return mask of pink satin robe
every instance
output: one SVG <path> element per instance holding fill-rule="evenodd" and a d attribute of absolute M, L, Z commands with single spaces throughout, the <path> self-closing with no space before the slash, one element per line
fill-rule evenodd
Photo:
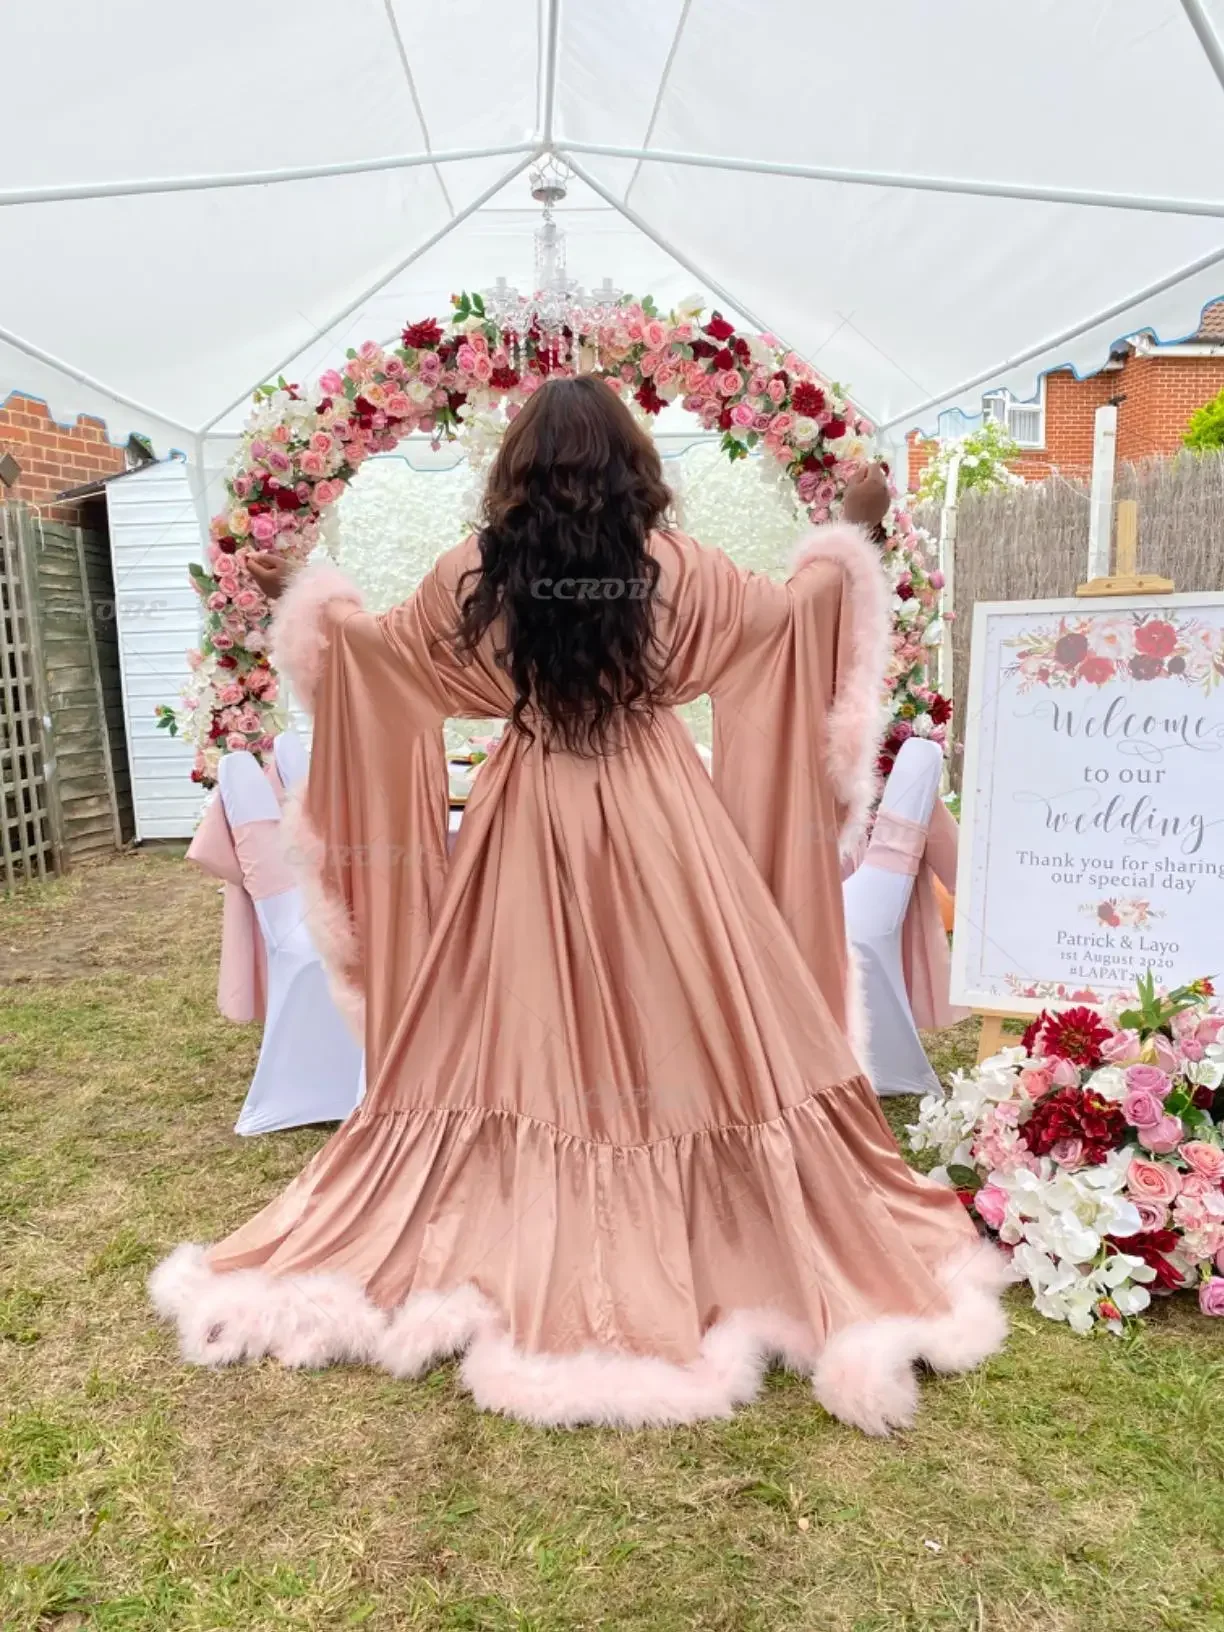
<path fill-rule="evenodd" d="M 788 584 L 749 574 L 680 535 L 658 536 L 667 699 L 651 723 L 631 725 L 622 751 L 586 759 L 507 733 L 481 772 L 449 860 L 443 719 L 506 714 L 513 698 L 489 641 L 465 664 L 448 647 L 460 574 L 477 560 L 472 541 L 443 557 L 410 601 L 384 616 L 368 615 L 332 568 L 304 573 L 282 603 L 275 629 L 277 660 L 315 711 L 312 763 L 299 840 L 312 882 L 313 931 L 342 1000 L 364 1029 L 368 1088 L 364 1102 L 282 1195 L 206 1255 L 184 1247 L 156 1273 L 153 1291 L 193 1359 L 211 1362 L 270 1352 L 294 1363 L 371 1359 L 401 1373 L 465 1348 L 463 1377 L 479 1403 L 539 1421 L 673 1421 L 723 1413 L 752 1393 L 767 1355 L 781 1353 L 811 1373 L 819 1400 L 872 1432 L 912 1415 L 914 1359 L 951 1369 L 976 1362 L 1002 1339 L 994 1276 L 958 1199 L 904 1163 L 847 1036 L 854 1010 L 842 915 L 839 844 L 852 845 L 869 807 L 887 624 L 878 560 L 855 528 L 813 534 Z M 716 727 L 713 779 L 671 705 L 711 693 Z"/>

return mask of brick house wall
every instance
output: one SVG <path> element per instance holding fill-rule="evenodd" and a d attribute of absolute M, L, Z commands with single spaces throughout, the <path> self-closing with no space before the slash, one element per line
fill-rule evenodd
<path fill-rule="evenodd" d="M 1132 346 L 1097 374 L 1079 380 L 1070 369 L 1049 373 L 1045 379 L 1044 449 L 1027 449 L 1009 465 L 1027 480 L 1041 480 L 1056 470 L 1068 475 L 1085 476 L 1091 472 L 1095 410 L 1115 397 L 1125 397 L 1118 411 L 1117 457 L 1120 463 L 1177 453 L 1192 413 L 1224 389 L 1224 355 L 1147 355 Z M 914 491 L 937 445 L 911 432 L 907 439 L 909 492 Z M 1196 342 L 1224 345 L 1224 302 L 1207 309 Z"/>
<path fill-rule="evenodd" d="M 14 391 L 0 406 L 0 452 L 9 452 L 21 467 L 21 477 L 13 488 L 3 490 L 3 497 L 20 499 L 38 507 L 46 519 L 80 523 L 79 505 L 55 505 L 55 495 L 125 469 L 126 447 L 109 442 L 103 421 L 84 414 L 68 425 L 55 422 L 44 403 Z"/>

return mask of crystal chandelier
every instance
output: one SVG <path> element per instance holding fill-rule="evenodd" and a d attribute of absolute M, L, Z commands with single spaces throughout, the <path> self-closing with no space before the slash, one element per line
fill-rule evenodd
<path fill-rule="evenodd" d="M 543 208 L 543 219 L 534 236 L 534 293 L 529 297 L 521 296 L 505 277 L 498 277 L 493 287 L 481 291 L 486 313 L 501 329 L 517 339 L 534 331 L 558 343 L 558 351 L 572 353 L 572 339 L 609 321 L 623 294 L 607 277 L 589 294 L 567 274 L 565 234 L 553 218 L 554 207 L 566 198 L 569 171 L 551 155 L 529 173 L 533 197 Z"/>

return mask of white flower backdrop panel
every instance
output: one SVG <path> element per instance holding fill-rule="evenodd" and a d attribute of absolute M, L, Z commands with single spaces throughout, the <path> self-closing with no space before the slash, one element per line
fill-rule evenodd
<path fill-rule="evenodd" d="M 325 522 L 325 549 L 359 585 L 372 609 L 384 610 L 407 598 L 438 557 L 470 531 L 479 509 L 482 474 L 464 459 L 450 468 L 419 469 L 400 453 L 373 458 L 362 467 Z M 720 548 L 746 568 L 782 576 L 803 521 L 784 470 L 759 457 L 730 463 L 715 439 L 695 441 L 682 451 L 665 457 L 664 473 L 676 496 L 676 520 L 703 543 Z M 702 698 L 682 711 L 700 741 L 708 745 L 712 734 L 708 699 Z M 454 721 L 447 732 L 452 745 L 489 731 L 491 722 Z"/>

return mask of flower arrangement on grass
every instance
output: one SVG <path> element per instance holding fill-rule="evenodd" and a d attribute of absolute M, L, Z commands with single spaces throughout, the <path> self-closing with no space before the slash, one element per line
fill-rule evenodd
<path fill-rule="evenodd" d="M 1136 1005 L 1112 1011 L 1081 1006 L 1038 1015 L 1018 1046 L 1005 1049 L 970 1072 L 953 1074 L 948 1097 L 926 1096 L 908 1135 L 912 1150 L 935 1152 L 942 1161 L 935 1175 L 954 1187 L 980 1224 L 997 1238 L 1032 1287 L 1039 1312 L 1084 1334 L 1100 1323 L 1117 1333 L 1158 1294 L 1196 1286 L 1203 1314 L 1224 1316 L 1224 1012 L 1211 1008 L 1211 982 L 1199 981 L 1164 995 L 1148 974 L 1139 984 Z"/>
<path fill-rule="evenodd" d="M 205 609 L 205 630 L 178 707 L 159 706 L 158 724 L 196 745 L 193 780 L 211 786 L 224 751 L 266 753 L 284 721 L 277 679 L 267 657 L 269 609 L 245 569 L 250 550 L 276 550 L 301 560 L 321 541 L 328 512 L 365 461 L 421 430 L 439 442 L 458 439 L 475 456 L 488 455 L 505 424 L 549 376 L 594 372 L 648 417 L 677 400 L 707 428 L 720 431 L 726 456 L 740 460 L 756 449 L 785 472 L 813 523 L 836 517 L 845 483 L 869 456 L 867 426 L 843 395 L 771 336 L 743 336 L 717 311 L 705 322 L 697 299 L 664 317 L 650 301 L 629 299 L 591 331 L 550 337 L 535 329 L 523 334 L 498 331 L 478 296 L 462 294 L 446 327 L 431 319 L 408 325 L 394 350 L 367 341 L 309 389 L 284 381 L 261 387 L 228 478 L 226 506 L 212 519 L 207 564 L 190 570 Z M 894 640 L 889 685 L 894 711 L 916 731 L 920 721 L 950 712 L 947 701 L 921 689 L 937 605 L 938 579 L 928 571 L 924 543 L 906 511 L 892 507 L 878 538 L 894 593 Z"/>

